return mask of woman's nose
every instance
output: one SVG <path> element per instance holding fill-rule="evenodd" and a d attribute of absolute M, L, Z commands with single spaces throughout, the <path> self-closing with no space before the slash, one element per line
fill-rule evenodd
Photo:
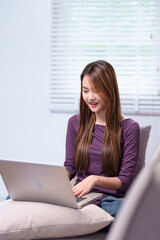
<path fill-rule="evenodd" d="M 90 91 L 89 96 L 89 100 L 94 100 L 95 98 L 95 96 L 94 92 Z"/>

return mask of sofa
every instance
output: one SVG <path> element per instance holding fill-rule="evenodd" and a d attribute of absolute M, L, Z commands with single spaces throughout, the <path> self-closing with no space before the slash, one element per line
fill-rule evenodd
<path fill-rule="evenodd" d="M 106 239 L 109 240 L 143 240 L 141 239 L 150 240 L 160 240 L 160 145 L 152 159 L 149 163 L 141 172 L 129 190 L 126 196 L 126 200 L 119 213 Z"/>
<path fill-rule="evenodd" d="M 145 172 L 148 171 L 148 165 L 144 168 L 145 156 L 147 144 L 149 137 L 151 126 L 147 126 L 145 127 L 141 127 L 140 132 L 140 149 L 135 179 L 126 197 L 125 203 L 117 217 L 116 220 L 106 212 L 94 204 L 91 204 L 81 209 L 77 210 L 49 204 L 41 203 L 23 202 L 8 200 L 0 203 L 0 240 L 16 240 L 43 239 L 47 240 L 60 239 L 77 239 L 95 239 L 120 240 L 117 235 L 114 235 L 116 230 L 113 228 L 117 228 L 119 232 L 124 222 L 126 227 L 127 226 L 124 215 L 124 211 L 127 214 L 128 209 L 134 209 L 134 198 L 131 199 L 130 195 L 133 197 L 132 191 L 137 191 L 138 195 L 142 191 L 138 191 L 138 187 L 133 186 L 140 186 L 139 181 L 142 181 L 144 177 L 141 179 L 141 174 L 144 174 L 141 168 L 145 169 Z M 111 223 L 113 223 L 109 232 L 103 230 Z M 122 228 L 124 233 L 127 229 Z M 160 156 L 160 149 L 158 153 Z M 122 217 L 123 221 L 120 221 Z"/>

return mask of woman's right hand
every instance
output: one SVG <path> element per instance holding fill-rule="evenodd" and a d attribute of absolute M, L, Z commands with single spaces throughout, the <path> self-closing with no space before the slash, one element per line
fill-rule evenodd
<path fill-rule="evenodd" d="M 79 183 L 75 185 L 72 189 L 75 196 L 77 196 L 81 197 L 91 191 L 91 190 L 95 184 L 96 180 L 96 176 L 95 175 L 91 175 L 87 177 Z"/>

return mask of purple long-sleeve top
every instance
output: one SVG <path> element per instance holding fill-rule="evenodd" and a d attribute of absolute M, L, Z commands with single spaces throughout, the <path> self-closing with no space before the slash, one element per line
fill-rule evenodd
<path fill-rule="evenodd" d="M 114 190 L 98 186 L 94 186 L 91 191 L 103 193 L 103 198 L 110 196 L 118 197 L 119 198 L 124 196 L 133 180 L 135 173 L 138 157 L 139 148 L 140 140 L 140 131 L 139 124 L 130 118 L 125 118 L 121 123 L 121 155 L 119 171 L 117 177 L 121 180 L 122 184 L 120 189 Z M 94 175 L 105 176 L 102 169 L 101 159 L 102 147 L 104 139 L 104 134 L 105 126 L 101 125 L 95 124 L 92 137 L 92 141 L 89 154 L 90 162 L 88 173 L 82 172 L 76 172 L 74 164 L 74 147 L 78 129 L 79 120 L 79 116 L 78 114 L 71 117 L 68 122 L 68 126 L 66 140 L 66 158 L 64 164 L 67 170 L 70 174 L 72 179 L 77 173 L 76 185 L 85 178 L 90 175 Z M 96 202 L 97 205 L 100 202 Z"/>

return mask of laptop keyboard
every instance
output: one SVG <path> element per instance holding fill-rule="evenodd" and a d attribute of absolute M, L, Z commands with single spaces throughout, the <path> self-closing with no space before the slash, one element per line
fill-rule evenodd
<path fill-rule="evenodd" d="M 76 199 L 77 203 L 78 203 L 88 198 L 84 197 L 78 197 L 77 195 Z"/>

